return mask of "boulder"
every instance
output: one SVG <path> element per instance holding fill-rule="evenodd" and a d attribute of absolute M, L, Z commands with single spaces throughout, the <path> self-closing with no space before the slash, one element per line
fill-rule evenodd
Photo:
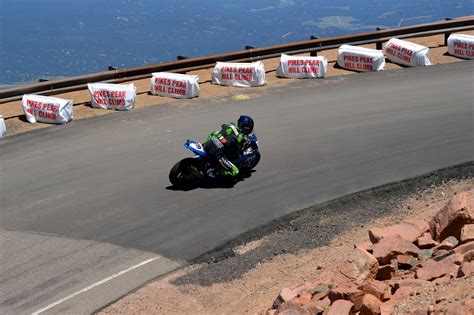
<path fill-rule="evenodd" d="M 472 193 L 464 192 L 453 197 L 432 219 L 429 224 L 431 233 L 434 240 L 441 242 L 442 241 L 449 236 L 453 236 L 460 240 L 461 234 L 461 230 L 464 225 L 474 223 L 474 197 Z"/>
<path fill-rule="evenodd" d="M 303 306 L 303 305 L 308 303 L 311 302 L 312 298 L 312 297 L 311 293 L 307 291 L 302 291 L 297 297 L 292 299 L 291 302 L 298 305 Z"/>
<path fill-rule="evenodd" d="M 432 237 L 430 232 L 427 232 L 418 238 L 416 242 L 419 248 L 422 249 L 429 249 L 438 245 L 438 242 L 434 241 Z"/>
<path fill-rule="evenodd" d="M 459 254 L 453 254 L 440 261 L 433 260 L 429 260 L 423 263 L 420 268 L 416 272 L 416 278 L 419 279 L 431 281 L 445 276 L 450 277 L 457 277 L 459 267 L 463 260 L 463 256 Z"/>
<path fill-rule="evenodd" d="M 343 300 L 336 300 L 330 307 L 328 313 L 327 311 L 327 315 L 349 315 L 354 314 L 353 309 L 354 304 L 349 301 Z"/>
<path fill-rule="evenodd" d="M 351 300 L 351 297 L 355 295 L 359 294 L 363 291 L 359 290 L 356 286 L 343 286 L 335 288 L 334 288 L 329 292 L 328 297 L 332 304 L 333 303 L 338 300 L 342 299 L 347 300 Z"/>
<path fill-rule="evenodd" d="M 456 247 L 454 250 L 455 253 L 458 253 L 463 255 L 468 252 L 472 250 L 474 250 L 474 242 L 469 242 L 464 244 L 463 244 Z"/>
<path fill-rule="evenodd" d="M 457 277 L 462 277 L 474 274 L 474 261 L 466 261 L 462 263 L 462 264 L 459 268 L 458 272 Z"/>
<path fill-rule="evenodd" d="M 276 313 L 274 314 L 283 315 L 311 315 L 309 311 L 306 310 L 302 307 L 294 303 L 290 302 L 285 302 L 287 303 L 284 303 L 278 308 Z"/>
<path fill-rule="evenodd" d="M 435 250 L 450 250 L 457 246 L 459 242 L 454 236 L 450 236 L 445 239 L 438 245 L 435 248 Z"/>
<path fill-rule="evenodd" d="M 461 230 L 461 234 L 460 239 L 461 243 L 465 243 L 467 242 L 474 241 L 474 224 L 466 224 L 468 225 L 464 225 Z"/>
<path fill-rule="evenodd" d="M 388 264 L 391 260 L 395 258 L 399 255 L 411 255 L 417 257 L 420 250 L 412 243 L 402 238 L 398 235 L 391 235 L 393 236 L 386 237 L 382 239 L 378 243 L 374 245 L 373 256 L 378 260 L 380 264 Z"/>
<path fill-rule="evenodd" d="M 378 269 L 379 265 L 377 260 L 374 256 L 367 252 L 356 247 L 352 252 L 348 258 L 342 265 L 337 268 L 337 271 L 345 277 L 350 281 L 362 282 L 368 279 L 375 279 Z"/>
<path fill-rule="evenodd" d="M 418 262 L 418 259 L 410 255 L 398 255 L 397 258 L 398 264 L 401 270 L 402 269 L 406 269 L 408 270 L 416 266 Z"/>
<path fill-rule="evenodd" d="M 298 296 L 298 292 L 296 290 L 292 290 L 288 288 L 283 288 L 280 292 L 279 296 L 276 298 L 273 304 L 273 308 L 277 309 L 278 308 L 284 303 L 288 302 L 294 298 L 295 298 Z"/>
<path fill-rule="evenodd" d="M 324 303 L 325 300 L 320 300 L 322 301 L 312 301 L 302 306 L 304 310 L 308 311 L 310 314 L 314 315 L 319 314 L 323 314 L 325 310 L 329 307 L 330 303 L 328 299 L 327 302 L 328 303 Z"/>
<path fill-rule="evenodd" d="M 370 294 L 366 294 L 363 299 L 361 308 L 360 309 L 360 314 L 363 315 L 371 315 L 380 314 L 380 307 L 382 303 L 381 301 L 374 296 Z"/>
<path fill-rule="evenodd" d="M 382 301 L 388 300 L 390 296 L 390 286 L 387 284 L 381 281 L 375 280 L 368 280 L 358 287 L 358 288 L 368 294 L 370 294 L 374 296 L 378 299 Z"/>
<path fill-rule="evenodd" d="M 424 220 L 408 220 L 399 224 L 383 228 L 376 228 L 369 230 L 369 237 L 372 243 L 374 244 L 378 243 L 381 239 L 395 235 L 399 235 L 401 238 L 410 242 L 415 242 L 421 235 L 429 230 L 429 224 Z"/>

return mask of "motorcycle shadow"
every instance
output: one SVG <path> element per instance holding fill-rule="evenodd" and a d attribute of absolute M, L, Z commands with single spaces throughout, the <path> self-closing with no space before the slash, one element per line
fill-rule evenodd
<path fill-rule="evenodd" d="M 256 170 L 250 170 L 252 171 L 244 172 L 240 173 L 236 178 L 213 178 L 215 179 L 207 178 L 203 179 L 195 182 L 189 185 L 182 187 L 176 187 L 172 185 L 166 187 L 167 190 L 178 191 L 189 191 L 197 189 L 229 189 L 234 187 L 237 183 L 242 182 L 247 178 L 251 177 L 252 173 Z"/>

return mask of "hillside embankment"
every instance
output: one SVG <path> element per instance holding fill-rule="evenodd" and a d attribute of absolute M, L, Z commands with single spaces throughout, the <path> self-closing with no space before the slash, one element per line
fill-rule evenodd
<path fill-rule="evenodd" d="M 473 285 L 472 260 L 463 265 L 473 251 L 459 252 L 474 244 L 471 239 L 473 210 L 472 199 L 474 191 L 474 163 L 470 162 L 414 178 L 353 194 L 294 213 L 250 232 L 195 260 L 195 263 L 150 283 L 102 310 L 100 314 L 273 314 L 319 314 L 330 311 L 330 305 L 339 300 L 354 311 L 360 312 L 364 295 L 370 294 L 377 297 L 378 302 L 367 296 L 366 306 L 374 304 L 386 314 L 405 314 L 418 310 L 425 314 L 433 309 L 447 309 L 468 298 L 465 293 L 470 291 L 472 301 L 472 290 L 465 290 Z M 447 237 L 450 225 L 453 220 L 457 222 L 455 226 L 454 239 Z M 392 244 L 403 244 L 411 250 L 392 249 Z M 407 241 L 392 235 L 397 233 L 414 238 Z M 364 252 L 352 260 L 354 250 Z M 397 242 L 388 242 L 389 246 L 385 246 L 390 237 L 396 238 Z M 406 226 L 407 220 L 418 224 Z M 349 277 L 359 277 L 358 282 Z M 451 199 L 451 206 L 446 206 Z"/>
<path fill-rule="evenodd" d="M 266 79 L 268 83 L 266 86 L 254 88 L 242 88 L 218 86 L 211 84 L 211 79 L 212 69 L 206 69 L 187 73 L 193 75 L 198 75 L 201 92 L 199 98 L 215 101 L 226 98 L 232 98 L 236 100 L 245 100 L 254 96 L 253 94 L 266 89 L 287 84 L 293 82 L 298 79 L 282 79 L 276 77 L 276 67 L 279 62 L 279 58 L 263 60 L 266 71 Z M 7 136 L 9 136 L 33 130 L 50 127 L 61 128 L 67 128 L 67 125 L 63 126 L 57 126 L 41 123 L 31 124 L 27 122 L 22 110 L 21 101 L 15 101 L 0 105 L 0 115 L 4 116 L 7 129 Z M 90 104 L 90 95 L 87 89 L 73 92 L 54 95 L 56 97 L 73 100 L 74 104 L 74 120 L 79 120 L 91 117 L 117 113 L 111 110 L 104 110 L 92 108 Z M 444 35 L 433 36 L 408 39 L 407 40 L 426 46 L 430 48 L 429 58 L 433 64 L 438 64 L 463 61 L 447 54 L 447 48 L 444 44 Z M 167 104 L 171 104 L 180 105 L 179 100 L 175 100 L 150 94 L 150 84 L 149 79 L 132 81 L 137 89 L 137 97 L 135 107 L 136 111 L 144 107 Z M 327 77 L 346 75 L 357 75 L 356 72 L 342 69 L 336 66 L 337 53 L 337 49 L 321 51 L 320 55 L 325 56 L 328 61 L 328 68 Z M 402 68 L 401 66 L 393 63 L 387 62 L 385 70 L 393 70 Z M 467 34 L 474 35 L 474 31 L 467 31 L 462 34 Z M 375 44 L 362 46 L 369 48 L 375 48 Z"/>

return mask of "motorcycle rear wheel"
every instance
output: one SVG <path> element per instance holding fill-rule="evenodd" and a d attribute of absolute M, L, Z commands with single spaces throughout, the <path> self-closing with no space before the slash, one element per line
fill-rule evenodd
<path fill-rule="evenodd" d="M 199 177 L 200 173 L 202 173 L 202 162 L 195 158 L 186 158 L 176 163 L 170 171 L 169 175 L 169 179 L 172 185 L 176 187 L 186 187 L 191 185 L 196 182 Z"/>

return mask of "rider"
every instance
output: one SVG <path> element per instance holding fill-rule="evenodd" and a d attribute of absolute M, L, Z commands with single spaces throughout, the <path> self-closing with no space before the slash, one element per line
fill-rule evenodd
<path fill-rule="evenodd" d="M 208 136 L 206 141 L 204 144 L 204 148 L 209 157 L 217 162 L 222 168 L 223 175 L 234 177 L 239 174 L 239 170 L 237 166 L 232 163 L 229 159 L 233 159 L 239 156 L 249 141 L 248 135 L 253 132 L 254 122 L 252 118 L 248 116 L 243 115 L 238 118 L 237 124 L 231 123 L 221 125 L 221 132 L 214 131 Z"/>

